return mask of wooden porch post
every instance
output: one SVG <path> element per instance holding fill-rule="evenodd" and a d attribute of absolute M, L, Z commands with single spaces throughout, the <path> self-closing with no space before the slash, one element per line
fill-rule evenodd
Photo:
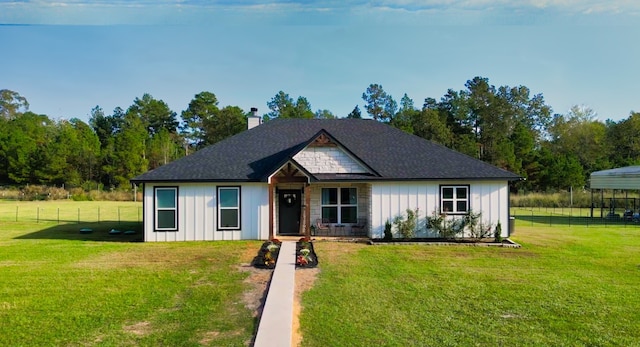
<path fill-rule="evenodd" d="M 310 218 L 310 203 L 311 193 L 310 184 L 306 183 L 304 188 L 305 202 L 305 208 L 304 210 L 306 223 L 307 223 L 305 231 L 305 236 L 309 238 L 311 237 L 311 228 L 312 224 Z"/>
<path fill-rule="evenodd" d="M 274 216 L 274 190 L 275 184 L 270 182 L 269 185 L 269 195 L 268 193 L 269 199 L 269 239 L 273 239 L 274 237 L 274 224 L 273 220 Z"/>

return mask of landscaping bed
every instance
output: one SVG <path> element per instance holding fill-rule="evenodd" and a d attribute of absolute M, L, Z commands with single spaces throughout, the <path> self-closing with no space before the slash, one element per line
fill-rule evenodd
<path fill-rule="evenodd" d="M 254 267 L 264 269 L 274 269 L 276 265 L 278 258 L 281 245 L 280 241 L 276 239 L 272 239 L 263 243 L 260 248 L 257 255 L 253 259 L 252 264 Z M 318 258 L 315 252 L 312 242 L 306 238 L 301 238 L 296 244 L 296 267 L 301 268 L 312 268 L 318 266 Z"/>
<path fill-rule="evenodd" d="M 277 261 L 280 249 L 281 243 L 278 239 L 272 239 L 263 243 L 260 248 L 256 257 L 255 256 L 252 262 L 252 265 L 257 268 L 268 269 L 274 269 Z"/>
<path fill-rule="evenodd" d="M 479 240 L 475 239 L 457 239 L 435 238 L 415 238 L 401 239 L 403 238 L 385 239 L 380 238 L 376 239 L 371 239 L 369 243 L 372 245 L 411 244 L 421 244 L 444 245 L 457 245 L 480 246 L 507 247 L 516 248 L 520 248 L 520 245 L 509 239 L 504 239 L 499 242 L 492 238 L 482 239 Z"/>
<path fill-rule="evenodd" d="M 313 268 L 317 267 L 318 263 L 318 258 L 316 254 L 312 243 L 308 239 L 302 238 L 296 244 L 296 267 L 301 268 Z"/>

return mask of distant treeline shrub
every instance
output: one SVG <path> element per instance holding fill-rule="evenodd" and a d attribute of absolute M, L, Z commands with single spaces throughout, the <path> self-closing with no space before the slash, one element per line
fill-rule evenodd
<path fill-rule="evenodd" d="M 133 191 L 117 190 L 108 191 L 96 190 L 86 190 L 79 187 L 67 189 L 59 187 L 52 187 L 40 185 L 29 185 L 19 189 L 15 187 L 6 187 L 0 188 L 0 199 L 11 200 L 22 200 L 26 201 L 45 200 L 57 200 L 70 199 L 76 201 L 130 201 L 134 200 Z M 137 200 L 141 202 L 142 192 L 137 192 Z"/>
<path fill-rule="evenodd" d="M 19 200 L 21 195 L 21 191 L 17 188 L 13 187 L 1 187 L 0 190 L 0 199 L 13 200 Z"/>
<path fill-rule="evenodd" d="M 35 200 L 59 200 L 68 198 L 68 193 L 65 189 L 56 187 L 50 187 L 39 185 L 29 185 L 24 187 L 20 190 L 20 194 L 19 199 L 22 200 L 32 201 Z"/>
<path fill-rule="evenodd" d="M 132 191 L 115 190 L 111 191 L 94 190 L 86 191 L 81 188 L 74 188 L 70 190 L 70 199 L 77 201 L 130 201 L 134 200 Z M 137 192 L 137 200 L 141 202 L 142 195 L 140 192 Z"/>
<path fill-rule="evenodd" d="M 565 191 L 550 193 L 537 193 L 515 194 L 511 194 L 510 199 L 512 207 L 547 207 L 551 208 L 556 207 L 572 207 L 587 208 L 591 206 L 591 191 L 575 190 L 572 195 L 571 192 Z M 594 197 L 594 203 L 598 201 L 599 197 Z"/>

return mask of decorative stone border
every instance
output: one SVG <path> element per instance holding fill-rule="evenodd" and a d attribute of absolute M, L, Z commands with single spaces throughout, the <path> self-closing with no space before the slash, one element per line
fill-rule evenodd
<path fill-rule="evenodd" d="M 490 242 L 466 242 L 444 241 L 410 241 L 412 240 L 404 241 L 378 241 L 370 240 L 368 244 L 377 246 L 382 245 L 415 245 L 438 246 L 463 246 L 486 247 L 518 248 L 521 248 L 521 245 L 507 238 L 508 239 L 504 239 L 502 243 Z"/>

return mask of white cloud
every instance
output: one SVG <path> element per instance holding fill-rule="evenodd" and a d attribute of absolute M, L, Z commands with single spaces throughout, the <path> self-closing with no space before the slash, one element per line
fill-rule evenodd
<path fill-rule="evenodd" d="M 264 19 L 272 15 L 290 19 L 300 13 L 315 13 L 321 16 L 351 16 L 358 17 L 372 15 L 385 22 L 394 22 L 403 23 L 404 18 L 395 19 L 383 18 L 385 14 L 394 13 L 400 15 L 451 16 L 454 23 L 456 14 L 464 13 L 467 18 L 474 16 L 482 19 L 497 17 L 499 22 L 516 12 L 521 16 L 534 16 L 542 14 L 553 16 L 592 17 L 600 15 L 626 17 L 637 20 L 640 15 L 640 0 L 613 0 L 604 2 L 600 0 L 379 0 L 369 1 L 361 0 L 341 1 L 337 0 L 307 1 L 282 0 L 276 1 L 254 0 L 217 0 L 213 1 L 197 0 L 72 0 L 51 2 L 42 0 L 10 1 L 0 0 L 0 24 L 92 24 L 124 24 L 133 19 L 134 23 L 153 24 L 157 20 L 169 20 L 173 23 L 192 23 L 193 17 L 202 18 L 204 14 L 218 16 L 222 10 L 227 14 L 248 14 Z M 109 11 L 111 23 L 105 21 L 104 16 L 100 16 L 102 11 Z M 446 18 L 439 21 L 446 22 Z"/>

